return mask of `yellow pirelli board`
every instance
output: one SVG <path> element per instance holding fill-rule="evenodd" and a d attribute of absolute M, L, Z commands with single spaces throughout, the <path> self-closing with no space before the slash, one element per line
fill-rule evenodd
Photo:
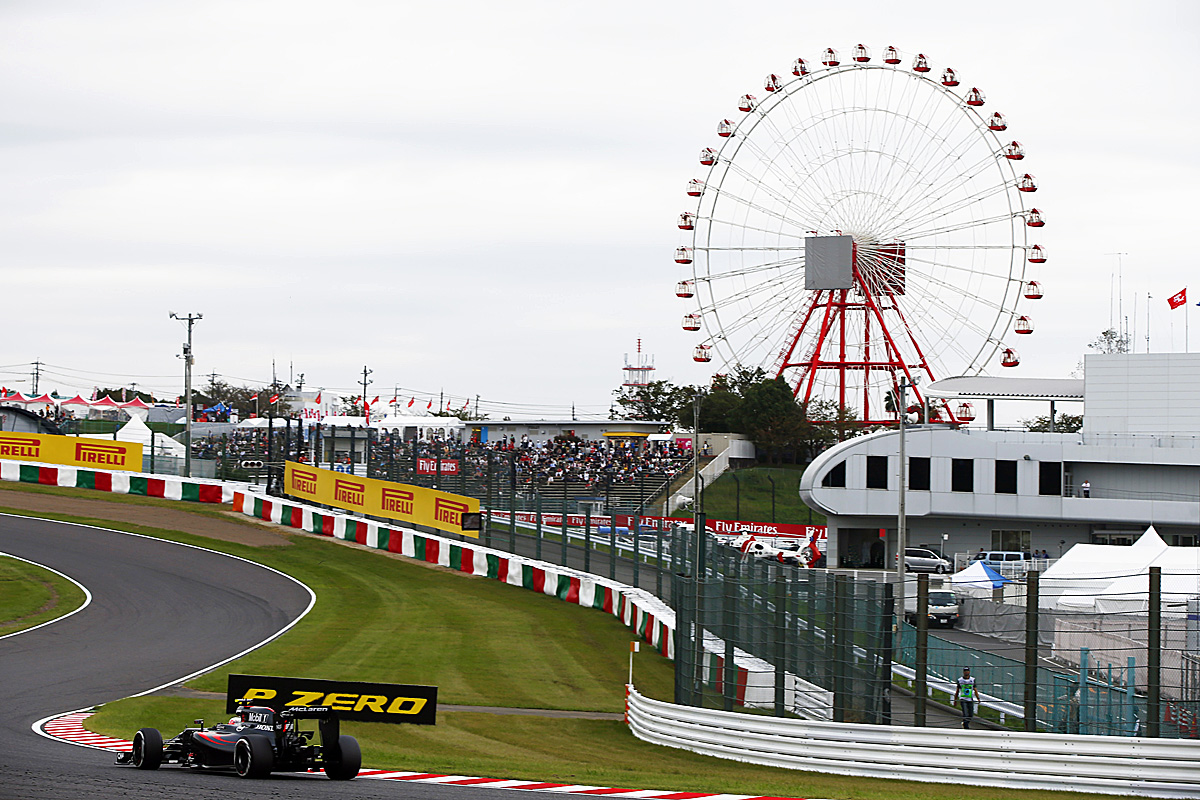
<path fill-rule="evenodd" d="M 479 499 L 411 485 L 361 477 L 288 461 L 285 468 L 285 492 L 293 497 L 366 515 L 412 523 L 478 539 L 478 530 L 463 530 L 463 514 L 479 514 Z"/>
<path fill-rule="evenodd" d="M 0 459 L 45 463 L 65 466 L 88 467 L 106 470 L 119 470 L 141 472 L 143 464 L 142 457 L 143 446 L 139 443 L 56 435 L 9 432 L 0 432 Z"/>

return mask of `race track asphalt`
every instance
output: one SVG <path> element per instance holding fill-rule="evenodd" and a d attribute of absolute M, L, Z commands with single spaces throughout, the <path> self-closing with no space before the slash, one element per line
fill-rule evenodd
<path fill-rule="evenodd" d="M 85 585 L 94 598 L 84 611 L 36 630 L 0 639 L 0 798 L 30 800 L 165 798 L 212 798 L 215 792 L 238 798 L 301 796 L 308 798 L 421 798 L 486 800 L 502 797 L 497 791 L 359 780 L 346 783 L 299 775 L 275 775 L 265 780 L 243 780 L 230 773 L 197 773 L 175 767 L 146 772 L 113 765 L 113 754 L 45 739 L 32 731 L 33 722 L 51 715 L 89 707 L 153 689 L 220 662 L 263 641 L 297 618 L 311 602 L 308 590 L 287 577 L 257 565 L 214 552 L 103 529 L 0 514 L 0 550 L 55 569 Z"/>

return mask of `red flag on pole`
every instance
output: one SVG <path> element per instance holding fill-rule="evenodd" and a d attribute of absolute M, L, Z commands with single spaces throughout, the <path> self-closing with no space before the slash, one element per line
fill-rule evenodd
<path fill-rule="evenodd" d="M 427 404 L 427 410 L 431 410 L 432 406 L 432 401 L 431 398 Z"/>
<path fill-rule="evenodd" d="M 377 396 L 371 401 L 371 405 L 373 405 L 379 402 L 381 396 Z"/>
<path fill-rule="evenodd" d="M 257 394 L 259 393 L 255 393 L 248 398 L 250 400 L 257 400 L 259 395 Z"/>
<path fill-rule="evenodd" d="M 322 396 L 322 392 L 319 392 L 315 400 L 315 404 L 320 405 Z"/>
<path fill-rule="evenodd" d="M 469 397 L 468 400 L 465 402 L 463 407 L 461 408 L 465 409 L 468 408 L 468 407 L 470 403 Z"/>
<path fill-rule="evenodd" d="M 408 404 L 408 407 L 412 407 L 415 401 L 415 397 L 410 397 L 410 400 Z"/>
<path fill-rule="evenodd" d="M 1170 297 L 1169 297 L 1167 301 L 1171 309 L 1175 309 L 1186 304 L 1186 287 Z"/>
<path fill-rule="evenodd" d="M 269 399 L 269 404 L 275 404 L 279 400 L 280 396 L 279 394 L 273 394 Z"/>

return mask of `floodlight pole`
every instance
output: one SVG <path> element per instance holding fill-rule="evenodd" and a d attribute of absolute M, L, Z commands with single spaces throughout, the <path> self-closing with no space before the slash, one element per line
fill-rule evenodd
<path fill-rule="evenodd" d="M 185 317 L 181 317 L 173 312 L 169 312 L 170 318 L 187 322 L 187 341 L 184 346 L 183 357 L 185 364 L 185 454 L 184 477 L 191 477 L 191 463 L 192 415 L 192 401 L 191 376 L 194 359 L 192 352 L 192 331 L 194 322 L 203 318 L 202 314 L 189 314 Z"/>

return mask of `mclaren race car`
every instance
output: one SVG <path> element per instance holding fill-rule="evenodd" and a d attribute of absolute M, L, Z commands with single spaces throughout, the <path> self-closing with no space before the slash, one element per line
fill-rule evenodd
<path fill-rule="evenodd" d="M 237 715 L 228 722 L 205 728 L 203 720 L 194 721 L 198 727 L 188 728 L 165 743 L 158 729 L 142 728 L 134 735 L 131 751 L 121 754 L 116 763 L 131 765 L 139 769 L 152 770 L 163 764 L 176 764 L 197 769 L 231 769 L 244 778 L 265 777 L 273 771 L 323 771 L 332 780 L 352 780 L 361 768 L 361 751 L 355 738 L 340 734 L 337 713 L 329 707 L 309 707 L 291 708 L 277 712 L 269 707 L 248 705 L 239 700 Z M 316 731 L 301 729 L 301 720 L 316 720 Z M 320 744 L 312 743 L 318 732 Z"/>

